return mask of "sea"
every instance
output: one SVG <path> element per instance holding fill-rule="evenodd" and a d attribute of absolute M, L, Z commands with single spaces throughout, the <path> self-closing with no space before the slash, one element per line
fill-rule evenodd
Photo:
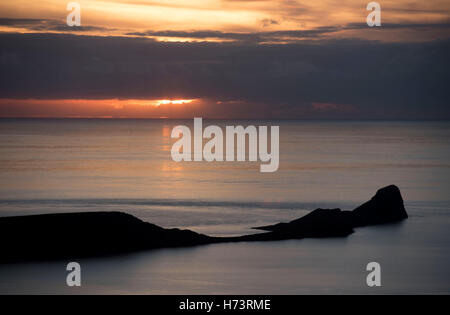
<path fill-rule="evenodd" d="M 183 124 L 193 129 L 193 120 L 147 119 L 0 119 L 0 216 L 97 211 L 122 211 L 167 228 L 175 227 L 217 236 L 227 236 L 257 233 L 252 227 L 290 221 L 304 215 L 317 208 L 337 208 L 351 210 L 371 198 L 379 188 L 393 184 L 400 188 L 409 218 L 399 223 L 359 228 L 349 237 L 264 242 L 216 244 L 184 248 L 150 250 L 108 257 L 0 265 L 0 294 L 263 294 L 450 294 L 450 121 L 313 121 L 291 120 L 203 120 L 203 125 L 232 126 L 280 126 L 279 169 L 271 173 L 260 173 L 260 162 L 172 161 L 171 148 L 176 139 L 171 138 L 172 128 Z M 72 260 L 81 265 L 81 287 L 68 287 L 66 266 Z M 367 285 L 367 266 L 372 261 L 380 264 L 381 286 L 372 287 Z M 84 233 L 80 230 L 66 233 Z"/>

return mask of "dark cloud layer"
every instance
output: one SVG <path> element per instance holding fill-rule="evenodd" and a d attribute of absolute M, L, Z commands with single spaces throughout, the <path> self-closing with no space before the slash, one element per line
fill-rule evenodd
<path fill-rule="evenodd" d="M 210 30 L 194 31 L 170 31 L 172 30 L 156 31 L 150 30 L 142 32 L 130 32 L 125 35 L 145 37 L 169 37 L 203 39 L 214 38 L 218 39 L 238 41 L 252 43 L 263 43 L 268 42 L 273 43 L 290 41 L 293 42 L 306 39 L 327 39 L 329 35 L 334 35 L 339 32 L 358 30 L 368 30 L 367 23 L 350 23 L 342 26 L 325 26 L 304 30 L 289 30 L 277 31 L 255 32 L 226 32 Z M 391 30 L 406 29 L 410 31 L 419 31 L 434 30 L 441 34 L 443 38 L 447 38 L 450 34 L 450 23 L 421 24 L 419 23 L 414 24 L 408 23 L 384 23 L 382 29 L 377 30 L 387 32 Z"/>
<path fill-rule="evenodd" d="M 311 108 L 321 113 L 320 117 L 333 118 L 450 118 L 448 84 L 450 77 L 450 40 L 444 40 L 425 43 L 387 43 L 357 40 L 335 40 L 305 41 L 301 43 L 285 45 L 260 45 L 247 42 L 233 43 L 162 43 L 143 38 L 103 37 L 48 34 L 0 34 L 0 98 L 94 98 L 135 98 L 155 99 L 178 98 L 200 98 L 211 101 L 211 106 L 220 106 L 220 111 L 259 111 L 259 116 L 282 118 L 301 118 L 316 117 L 304 109 Z"/>
<path fill-rule="evenodd" d="M 261 32 L 246 33 L 238 32 L 225 32 L 209 30 L 199 31 L 172 31 L 168 30 L 164 31 L 158 31 L 132 32 L 125 34 L 128 35 L 139 36 L 143 37 L 147 36 L 160 37 L 172 37 L 187 38 L 204 39 L 213 38 L 237 41 L 244 41 L 250 43 L 258 43 L 270 41 L 271 42 L 284 42 L 288 39 L 305 39 L 318 38 L 323 35 L 343 30 L 341 27 L 328 26 L 326 27 L 320 27 L 308 30 L 291 30 L 283 31 Z"/>
<path fill-rule="evenodd" d="M 24 28 L 30 31 L 48 32 L 52 31 L 59 32 L 78 32 L 101 31 L 110 31 L 115 29 L 93 26 L 84 26 L 71 27 L 67 25 L 66 21 L 51 19 L 37 19 L 25 18 L 21 19 L 15 18 L 0 18 L 0 26 L 6 26 L 20 28 Z"/>

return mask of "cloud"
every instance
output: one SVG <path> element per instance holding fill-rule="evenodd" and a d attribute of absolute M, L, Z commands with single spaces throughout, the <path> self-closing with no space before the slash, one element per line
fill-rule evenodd
<path fill-rule="evenodd" d="M 170 30 L 165 30 L 157 31 L 151 30 L 135 32 L 128 32 L 124 35 L 143 37 L 181 38 L 203 40 L 211 39 L 212 38 L 217 39 L 257 43 L 264 43 L 268 42 L 275 43 L 297 42 L 307 39 L 326 39 L 335 34 L 350 31 L 359 31 L 366 32 L 365 35 L 368 36 L 368 31 L 384 32 L 387 36 L 389 32 L 397 30 L 403 30 L 415 33 L 415 36 L 421 38 L 429 34 L 429 31 L 433 31 L 433 38 L 448 38 L 450 34 L 450 23 L 436 23 L 432 24 L 420 23 L 384 23 L 381 28 L 373 29 L 368 27 L 366 23 L 350 23 L 345 25 L 329 26 L 323 26 L 302 30 L 287 30 L 256 32 L 227 32 L 212 30 L 185 31 L 181 30 L 176 31 Z M 276 20 L 267 19 L 262 21 L 264 27 L 279 24 Z"/>
<path fill-rule="evenodd" d="M 50 32 L 54 33 L 79 34 L 96 36 L 103 35 L 112 36 L 143 37 L 152 38 L 156 40 L 179 39 L 202 41 L 208 41 L 212 39 L 226 41 L 234 41 L 254 43 L 291 43 L 311 39 L 326 39 L 338 35 L 344 38 L 360 38 L 397 41 L 401 38 L 406 39 L 411 37 L 423 41 L 450 37 L 450 22 L 432 23 L 385 23 L 379 28 L 369 28 L 366 23 L 349 23 L 341 25 L 325 25 L 300 29 L 293 29 L 269 31 L 229 32 L 211 29 L 212 30 L 147 30 L 131 31 L 126 29 L 87 25 L 75 27 L 69 27 L 64 20 L 20 18 L 0 18 L 0 26 L 8 28 L 13 32 L 18 28 L 35 33 L 45 33 Z M 263 28 L 281 25 L 281 19 L 265 18 L 259 21 Z M 372 36 L 376 34 L 380 34 L 376 38 Z"/>
<path fill-rule="evenodd" d="M 450 35 L 449 31 L 450 29 L 450 25 L 449 21 L 444 23 L 383 23 L 382 26 L 383 29 L 407 29 L 416 30 L 425 28 L 432 29 L 442 29 L 443 32 L 447 32 L 447 36 Z M 367 23 L 349 23 L 342 28 L 342 30 L 361 29 L 367 29 Z"/>
<path fill-rule="evenodd" d="M 182 112 L 187 116 L 194 114 L 218 117 L 315 118 L 398 118 L 402 119 L 425 118 L 450 118 L 449 104 L 450 94 L 447 86 L 450 79 L 450 40 L 441 40 L 424 43 L 388 43 L 355 39 L 335 40 L 314 40 L 285 45 L 268 44 L 262 45 L 249 41 L 229 43 L 175 43 L 157 42 L 144 38 L 80 36 L 63 34 L 0 34 L 0 96 L 10 99 L 187 99 L 202 99 L 202 105 L 191 112 Z M 344 104 L 353 110 L 316 110 L 313 104 Z"/>
<path fill-rule="evenodd" d="M 4 26 L 27 29 L 28 31 L 51 32 L 49 31 L 60 32 L 72 32 L 111 31 L 115 29 L 95 26 L 83 26 L 72 27 L 68 26 L 65 20 L 63 21 L 52 19 L 37 19 L 25 18 L 21 19 L 15 18 L 0 18 L 0 26 Z"/>
<path fill-rule="evenodd" d="M 261 22 L 263 26 L 264 27 L 268 27 L 272 25 L 278 25 L 281 23 L 275 19 L 264 18 L 266 19 L 262 19 Z"/>
<path fill-rule="evenodd" d="M 312 103 L 312 107 L 314 111 L 320 111 L 324 112 L 335 111 L 340 111 L 349 112 L 353 110 L 353 107 L 348 105 L 343 104 L 329 103 Z"/>
<path fill-rule="evenodd" d="M 205 40 L 211 38 L 258 43 L 269 42 L 286 42 L 286 40 L 293 40 L 319 38 L 323 35 L 341 30 L 340 28 L 329 26 L 331 27 L 321 27 L 309 30 L 292 30 L 282 31 L 260 32 L 253 32 L 249 33 L 241 32 L 225 32 L 209 30 L 199 31 L 154 31 L 150 30 L 142 32 L 134 32 L 126 33 L 126 35 L 130 35 L 144 37 L 159 37 L 188 38 L 201 39 Z"/>

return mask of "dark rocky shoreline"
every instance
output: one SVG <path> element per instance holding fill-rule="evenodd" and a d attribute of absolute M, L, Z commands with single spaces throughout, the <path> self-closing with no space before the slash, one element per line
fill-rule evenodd
<path fill-rule="evenodd" d="M 399 188 L 392 185 L 378 190 L 375 196 L 370 200 L 352 211 L 343 211 L 339 209 L 317 209 L 306 215 L 290 222 L 254 228 L 268 232 L 257 234 L 240 236 L 236 237 L 213 237 L 197 233 L 189 230 L 167 229 L 143 221 L 131 215 L 120 212 L 90 212 L 7 217 L 0 218 L 0 236 L 2 240 L 0 262 L 12 262 L 63 259 L 73 259 L 86 257 L 110 255 L 149 249 L 192 246 L 225 242 L 258 241 L 270 241 L 291 239 L 337 237 L 344 237 L 354 232 L 353 228 L 358 227 L 396 222 L 408 218 Z"/>

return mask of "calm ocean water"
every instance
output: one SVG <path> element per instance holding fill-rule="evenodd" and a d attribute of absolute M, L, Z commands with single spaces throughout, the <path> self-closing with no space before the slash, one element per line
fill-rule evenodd
<path fill-rule="evenodd" d="M 339 207 L 350 210 L 373 196 L 377 189 L 395 183 L 401 189 L 410 218 L 399 224 L 357 229 L 353 235 L 342 239 L 314 239 L 261 243 L 220 244 L 191 248 L 158 250 L 108 258 L 79 260 L 82 266 L 82 287 L 77 289 L 65 287 L 65 262 L 0 265 L 0 293 L 157 293 L 202 294 L 213 293 L 236 294 L 361 293 L 450 293 L 450 175 L 450 122 L 376 122 L 356 121 L 334 122 L 276 121 L 204 121 L 204 125 L 280 125 L 280 169 L 274 173 L 259 173 L 259 163 L 173 162 L 170 155 L 172 128 L 178 124 L 192 125 L 192 120 L 100 120 L 2 119 L 0 123 L 0 216 L 58 212 L 117 210 L 127 212 L 162 226 L 186 228 L 213 235 L 235 235 L 252 232 L 249 227 L 298 218 L 318 207 Z M 366 286 L 366 263 L 376 261 L 382 265 L 382 287 L 374 289 Z"/>

